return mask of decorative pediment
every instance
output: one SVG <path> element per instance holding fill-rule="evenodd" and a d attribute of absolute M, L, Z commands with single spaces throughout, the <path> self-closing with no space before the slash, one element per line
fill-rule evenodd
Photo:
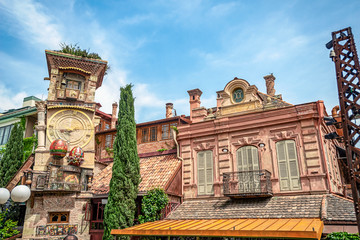
<path fill-rule="evenodd" d="M 238 147 L 243 146 L 254 145 L 258 145 L 261 141 L 261 139 L 254 137 L 242 137 L 244 138 L 240 138 L 236 141 L 232 143 L 233 145 Z"/>
<path fill-rule="evenodd" d="M 214 148 L 215 148 L 215 143 L 213 142 L 203 142 L 199 143 L 195 143 L 193 149 L 196 151 L 201 151 L 210 150 Z"/>
<path fill-rule="evenodd" d="M 297 135 L 292 131 L 282 131 L 280 132 L 274 133 L 272 137 L 270 138 L 275 141 L 287 139 L 292 139 L 296 138 Z"/>
<path fill-rule="evenodd" d="M 254 85 L 250 85 L 245 79 L 234 78 L 225 86 L 224 90 L 217 92 L 218 96 L 218 102 L 221 108 L 221 115 L 225 115 L 254 110 L 261 109 L 262 107 L 262 100 L 259 96 L 257 87 Z"/>

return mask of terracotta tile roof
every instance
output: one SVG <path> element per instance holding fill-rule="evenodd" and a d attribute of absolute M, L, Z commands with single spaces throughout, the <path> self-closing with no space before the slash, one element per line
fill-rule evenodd
<path fill-rule="evenodd" d="M 334 195 L 328 195 L 326 199 L 326 213 L 325 220 L 330 221 L 348 221 L 355 222 L 356 224 L 356 219 L 354 205 L 352 200 L 347 199 Z"/>
<path fill-rule="evenodd" d="M 156 187 L 165 188 L 178 169 L 181 165 L 180 159 L 179 161 L 174 154 L 166 155 L 149 157 L 145 158 L 140 158 L 140 171 L 142 180 L 139 186 L 139 192 L 144 192 Z M 112 169 L 113 163 L 111 163 L 94 177 L 92 184 L 92 189 L 93 193 L 98 195 L 105 194 L 109 193 L 109 186 L 112 174 Z"/>
<path fill-rule="evenodd" d="M 270 198 L 242 199 L 214 199 L 190 200 L 186 201 L 168 216 L 167 219 L 220 219 L 225 218 L 229 219 L 240 218 L 320 218 L 324 220 L 356 221 L 352 202 L 346 199 L 329 194 L 330 195 L 311 195 L 289 196 L 277 196 Z M 327 200 L 327 206 L 323 207 L 323 199 Z"/>

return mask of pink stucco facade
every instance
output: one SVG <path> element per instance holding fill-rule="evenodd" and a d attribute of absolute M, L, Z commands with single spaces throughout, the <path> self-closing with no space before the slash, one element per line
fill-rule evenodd
<path fill-rule="evenodd" d="M 330 126 L 326 126 L 323 120 L 326 111 L 323 101 L 314 102 L 297 105 L 291 105 L 281 100 L 281 96 L 273 96 L 261 93 L 257 90 L 256 86 L 252 86 L 244 80 L 235 78 L 223 90 L 218 92 L 218 105 L 215 111 L 201 107 L 191 108 L 192 123 L 178 127 L 179 132 L 178 139 L 180 146 L 180 155 L 183 161 L 183 183 L 184 199 L 197 198 L 223 197 L 223 173 L 239 171 L 237 161 L 237 150 L 245 146 L 252 146 L 256 148 L 260 169 L 268 170 L 271 174 L 272 191 L 274 195 L 315 194 L 332 192 L 342 195 L 344 191 L 344 186 L 337 160 L 335 144 L 339 144 L 334 140 L 325 140 L 324 135 L 335 130 Z M 295 149 L 300 185 L 297 190 L 283 190 L 280 185 L 279 164 L 276 143 L 285 140 L 292 140 L 295 144 Z M 199 194 L 198 163 L 198 152 L 211 151 L 212 159 L 212 176 L 213 192 L 209 194 Z M 240 103 L 234 101 L 232 93 L 236 89 L 243 89 L 243 98 Z M 200 91 L 189 91 L 191 106 L 194 99 L 201 99 L 192 97 L 191 93 Z"/>

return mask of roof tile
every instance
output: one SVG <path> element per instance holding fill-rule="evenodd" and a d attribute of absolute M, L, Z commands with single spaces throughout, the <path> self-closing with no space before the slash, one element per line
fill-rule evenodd
<path fill-rule="evenodd" d="M 169 155 L 156 156 L 152 157 L 140 158 L 140 172 L 142 180 L 139 186 L 139 191 L 144 192 L 152 189 L 156 187 L 165 188 L 169 181 L 181 164 L 180 160 L 178 160 L 174 154 Z M 113 163 L 111 163 L 94 177 L 92 184 L 92 190 L 94 194 L 107 194 L 109 191 L 109 186 L 112 175 L 112 169 Z"/>

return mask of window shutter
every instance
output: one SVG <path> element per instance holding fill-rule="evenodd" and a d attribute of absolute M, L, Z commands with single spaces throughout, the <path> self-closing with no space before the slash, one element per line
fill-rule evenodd
<path fill-rule="evenodd" d="M 287 168 L 287 161 L 286 156 L 285 145 L 284 141 L 282 141 L 276 143 L 277 156 L 278 158 L 279 175 L 280 189 L 283 190 L 290 190 L 290 186 Z"/>
<path fill-rule="evenodd" d="M 300 178 L 296 148 L 295 141 L 291 140 L 287 140 L 276 143 L 279 170 L 280 188 L 282 190 L 300 190 L 301 188 Z"/>
<path fill-rule="evenodd" d="M 213 192 L 213 163 L 212 152 L 210 151 L 202 151 L 204 152 L 199 152 L 197 156 L 198 156 L 198 193 L 199 195 L 212 194 Z"/>
<path fill-rule="evenodd" d="M 198 194 L 206 194 L 205 173 L 205 153 L 203 152 L 199 152 L 197 156 L 198 158 Z"/>
<path fill-rule="evenodd" d="M 255 170 L 259 170 L 259 165 L 258 150 L 256 147 L 250 146 L 245 146 L 238 149 L 237 152 L 238 171 L 244 171 Z"/>
<path fill-rule="evenodd" d="M 251 147 L 252 153 L 252 160 L 253 158 L 252 164 L 253 162 L 252 169 L 255 170 L 259 170 L 259 165 L 258 150 L 256 147 Z"/>
<path fill-rule="evenodd" d="M 206 154 L 206 189 L 206 194 L 212 194 L 213 192 L 213 162 L 212 153 L 211 151 L 207 151 Z"/>
<path fill-rule="evenodd" d="M 238 171 L 243 171 L 243 156 L 242 149 L 239 149 L 237 152 L 237 157 L 238 167 Z"/>
<path fill-rule="evenodd" d="M 297 190 L 301 189 L 299 174 L 298 162 L 296 154 L 296 149 L 295 142 L 291 140 L 287 141 L 286 140 L 286 144 L 288 153 L 288 157 L 290 174 L 290 179 L 291 189 L 293 190 Z"/>

